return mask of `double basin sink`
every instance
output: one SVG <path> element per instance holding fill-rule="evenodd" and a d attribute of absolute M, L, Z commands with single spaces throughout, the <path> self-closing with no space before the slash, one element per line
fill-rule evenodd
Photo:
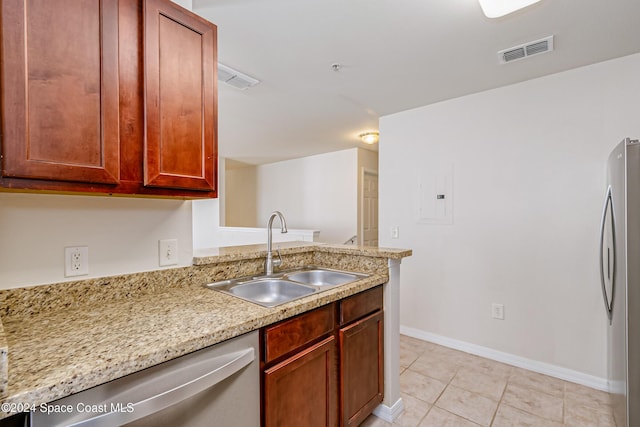
<path fill-rule="evenodd" d="M 221 281 L 205 285 L 207 288 L 217 290 L 266 307 L 272 307 L 341 285 L 356 281 L 369 276 L 365 274 L 336 270 L 322 267 L 308 266 L 302 268 L 280 272 L 271 275 L 253 276 Z"/>

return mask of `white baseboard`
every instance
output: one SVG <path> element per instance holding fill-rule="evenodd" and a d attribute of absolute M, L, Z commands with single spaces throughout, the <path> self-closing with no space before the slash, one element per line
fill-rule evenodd
<path fill-rule="evenodd" d="M 398 419 L 404 408 L 403 400 L 400 397 L 391 407 L 381 404 L 376 407 L 373 412 L 374 415 L 390 423 L 392 423 Z"/>
<path fill-rule="evenodd" d="M 567 381 L 587 386 L 596 389 L 604 391 L 609 391 L 609 387 L 607 379 L 598 377 L 550 364 L 499 351 L 493 349 L 462 341 L 427 332 L 404 326 L 400 326 L 400 333 L 412 337 L 486 358 L 557 378 Z"/>

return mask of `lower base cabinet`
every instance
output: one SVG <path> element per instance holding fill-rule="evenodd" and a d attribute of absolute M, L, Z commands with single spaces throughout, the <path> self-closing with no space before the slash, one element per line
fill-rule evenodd
<path fill-rule="evenodd" d="M 264 389 L 265 427 L 337 426 L 337 407 L 336 348 L 336 339 L 331 336 L 322 341 L 269 369 L 264 372 Z"/>
<path fill-rule="evenodd" d="M 339 334 L 340 349 L 341 419 L 341 426 L 357 426 L 365 420 L 382 401 L 383 395 L 383 319 L 382 310 L 377 312 L 346 327 L 340 329 Z"/>
<path fill-rule="evenodd" d="M 262 427 L 318 427 L 357 426 L 368 417 L 383 398 L 383 307 L 382 285 L 264 328 L 261 332 L 262 408 Z"/>

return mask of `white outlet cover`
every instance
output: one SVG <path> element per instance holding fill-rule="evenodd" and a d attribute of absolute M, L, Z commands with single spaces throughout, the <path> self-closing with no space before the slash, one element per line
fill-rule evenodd
<path fill-rule="evenodd" d="M 65 277 L 71 277 L 89 275 L 89 269 L 88 246 L 75 246 L 73 247 L 65 247 Z"/>

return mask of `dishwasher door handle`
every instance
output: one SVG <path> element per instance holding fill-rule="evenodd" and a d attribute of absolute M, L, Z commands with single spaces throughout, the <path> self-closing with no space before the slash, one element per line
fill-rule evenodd
<path fill-rule="evenodd" d="M 123 411 L 117 411 L 104 413 L 69 425 L 69 427 L 111 427 L 118 425 L 126 424 L 160 411 L 189 398 L 225 380 L 252 362 L 255 358 L 254 348 L 249 348 L 212 358 L 215 368 L 208 372 L 195 378 L 185 380 L 182 384 L 136 402 L 126 402 L 126 392 L 116 397 L 115 402 L 111 398 L 107 405 L 122 403 L 126 407 L 132 403 L 132 408 L 131 412 Z M 149 378 L 149 380 L 136 385 L 135 389 L 153 388 L 153 384 L 164 380 L 161 378 Z M 175 375 L 181 375 L 180 371 Z"/>

